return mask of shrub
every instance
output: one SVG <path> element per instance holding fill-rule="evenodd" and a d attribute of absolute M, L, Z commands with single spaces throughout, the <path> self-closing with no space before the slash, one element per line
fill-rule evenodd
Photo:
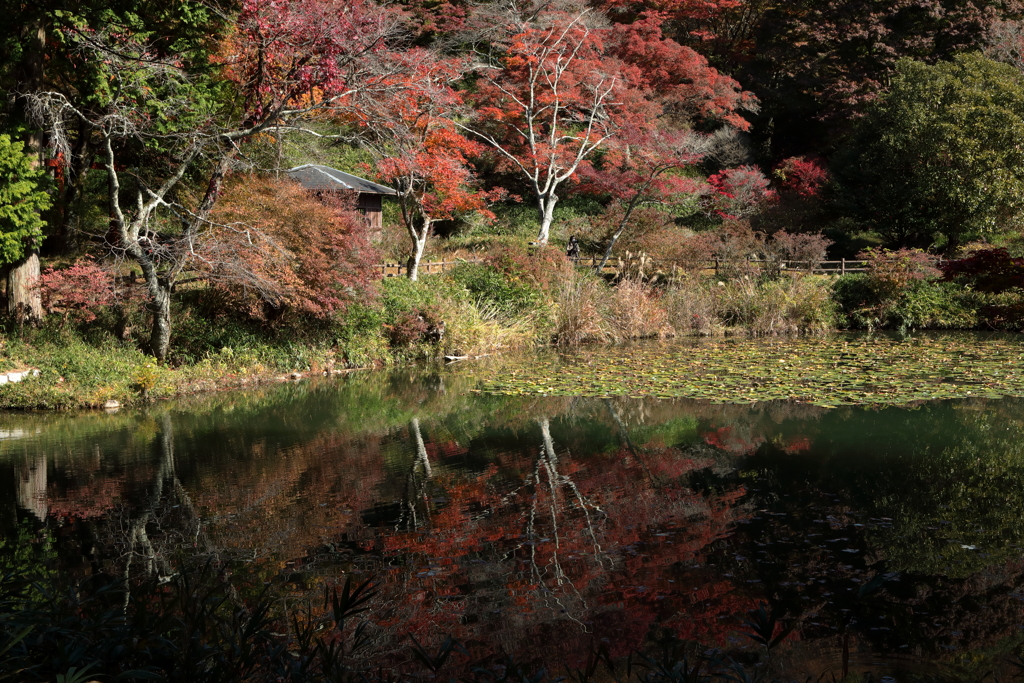
<path fill-rule="evenodd" d="M 628 227 L 616 243 L 614 248 L 616 253 L 627 251 L 648 253 L 655 259 L 671 259 L 673 248 L 680 239 L 682 231 L 675 223 L 675 217 L 668 206 L 638 206 L 630 215 Z M 593 229 L 576 234 L 581 244 L 581 250 L 587 253 L 603 254 L 612 236 L 620 226 L 624 210 L 620 203 L 614 202 L 604 214 L 592 221 Z"/>
<path fill-rule="evenodd" d="M 966 305 L 974 309 L 978 317 L 978 324 L 993 329 L 1019 330 L 1024 329 L 1024 289 L 1015 288 L 993 293 L 978 291 L 966 291 L 963 296 Z"/>
<path fill-rule="evenodd" d="M 763 335 L 799 332 L 822 332 L 832 327 L 835 319 L 834 308 L 830 295 L 830 284 L 827 278 L 798 276 L 765 281 L 744 278 L 725 283 L 721 290 L 718 306 L 718 313 L 727 326 L 744 330 L 751 334 Z"/>
<path fill-rule="evenodd" d="M 444 335 L 446 325 L 444 321 L 432 311 L 428 310 L 413 309 L 399 314 L 391 324 L 386 326 L 388 335 L 392 346 L 398 348 L 407 348 L 419 344 L 440 342 Z"/>
<path fill-rule="evenodd" d="M 811 271 L 822 261 L 826 259 L 828 249 L 833 242 L 820 233 L 789 233 L 783 230 L 773 234 L 767 248 L 782 261 L 802 263 L 807 271 Z"/>
<path fill-rule="evenodd" d="M 471 296 L 485 305 L 493 307 L 503 318 L 514 318 L 532 310 L 541 304 L 542 296 L 536 283 L 513 270 L 509 272 L 488 264 L 465 263 L 458 266 L 445 275 L 456 285 L 465 288 Z"/>
<path fill-rule="evenodd" d="M 671 258 L 680 268 L 690 273 L 699 273 L 708 267 L 708 262 L 713 260 L 716 256 L 719 240 L 717 233 L 700 233 L 676 240 L 675 248 L 671 250 Z"/>
<path fill-rule="evenodd" d="M 1001 292 L 1011 288 L 1024 287 L 1024 258 L 1013 258 L 1005 248 L 979 249 L 965 258 L 944 262 L 942 266 L 943 279 L 947 281 L 955 281 L 985 292 Z"/>
<path fill-rule="evenodd" d="M 728 281 L 712 281 L 689 277 L 680 278 L 673 282 L 663 298 L 669 322 L 678 333 L 713 334 L 729 331 L 760 335 L 794 333 L 821 333 L 833 328 L 837 320 L 836 307 L 831 296 L 831 280 L 824 276 L 805 276 L 797 275 L 771 280 L 743 277 Z"/>
<path fill-rule="evenodd" d="M 914 329 L 970 329 L 978 324 L 978 314 L 964 290 L 954 283 L 928 281 L 923 279 L 913 280 L 899 289 L 892 289 L 887 285 L 881 288 L 870 275 L 854 274 L 838 278 L 834 287 L 834 297 L 849 327 L 869 329 L 897 329 L 903 331 Z"/>
<path fill-rule="evenodd" d="M 203 250 L 207 276 L 228 307 L 258 320 L 279 322 L 289 313 L 325 318 L 345 310 L 352 302 L 375 297 L 376 279 L 373 268 L 378 258 L 366 240 L 366 222 L 343 201 L 327 198 L 317 198 L 306 192 L 297 183 L 246 176 L 229 185 L 214 211 L 214 219 L 220 226 L 209 235 Z"/>
<path fill-rule="evenodd" d="M 859 328 L 920 329 L 939 329 L 972 328 L 977 324 L 977 314 L 964 295 L 964 289 L 952 283 L 931 281 L 941 272 L 935 267 L 933 257 L 919 250 L 901 249 L 896 251 L 868 249 L 859 255 L 868 262 L 868 272 L 862 275 L 850 275 L 839 278 L 834 289 L 836 302 L 845 316 L 848 325 Z"/>
<path fill-rule="evenodd" d="M 801 156 L 786 158 L 776 166 L 773 173 L 780 182 L 783 193 L 790 193 L 803 197 L 813 197 L 818 196 L 822 188 L 829 180 L 828 170 L 820 159 Z"/>
<path fill-rule="evenodd" d="M 765 205 L 775 199 L 775 193 L 770 188 L 770 182 L 760 169 L 746 165 L 724 170 L 709 177 L 707 182 L 715 191 L 708 197 L 709 211 L 727 220 L 741 219 L 756 213 Z"/>
<path fill-rule="evenodd" d="M 530 249 L 520 246 L 509 246 L 497 249 L 486 259 L 487 263 L 504 273 L 513 283 L 528 282 L 549 296 L 560 287 L 560 283 L 573 272 L 574 266 L 566 257 L 564 251 L 552 246 Z"/>
<path fill-rule="evenodd" d="M 438 305 L 438 313 L 446 323 L 446 334 L 439 348 L 445 355 L 464 356 L 484 354 L 499 350 L 517 348 L 533 344 L 540 340 L 546 343 L 550 338 L 550 326 L 546 314 L 526 313 L 514 319 L 507 318 L 492 304 L 479 300 L 470 300 L 465 297 L 443 298 Z"/>
<path fill-rule="evenodd" d="M 114 300 L 114 279 L 111 273 L 97 264 L 89 257 L 84 257 L 65 269 L 48 268 L 39 276 L 39 288 L 44 309 L 48 314 L 61 313 L 65 321 L 90 322 L 96 319 L 98 309 L 110 305 Z"/>
<path fill-rule="evenodd" d="M 869 281 L 881 296 L 892 296 L 905 289 L 912 283 L 934 278 L 941 273 L 935 265 L 935 258 L 921 250 L 905 248 L 893 251 L 886 249 L 873 249 L 869 248 L 858 254 L 858 258 L 867 261 Z"/>
<path fill-rule="evenodd" d="M 383 333 L 384 313 L 380 307 L 354 303 L 338 320 L 333 330 L 339 359 L 345 367 L 353 368 L 370 366 L 387 358 L 387 343 Z"/>
<path fill-rule="evenodd" d="M 666 312 L 666 321 L 679 334 L 713 335 L 721 333 L 725 325 L 718 315 L 718 287 L 706 280 L 684 273 L 681 277 L 675 278 L 662 297 L 661 302 Z"/>

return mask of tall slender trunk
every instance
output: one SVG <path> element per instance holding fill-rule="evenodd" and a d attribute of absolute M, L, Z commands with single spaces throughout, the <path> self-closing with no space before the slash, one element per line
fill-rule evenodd
<path fill-rule="evenodd" d="M 428 479 L 432 478 L 432 469 L 422 435 L 418 418 L 412 418 L 410 425 L 410 430 L 414 438 L 416 446 L 416 461 L 414 464 L 418 463 L 423 467 L 424 475 Z"/>
<path fill-rule="evenodd" d="M 552 194 L 538 197 L 538 207 L 541 224 L 536 241 L 539 245 L 544 246 L 548 244 L 550 233 L 550 229 L 553 222 L 553 212 L 558 200 L 557 195 Z"/>
<path fill-rule="evenodd" d="M 7 279 L 7 313 L 23 322 L 40 320 L 43 316 L 41 296 L 37 286 L 40 272 L 38 244 L 26 244 L 24 257 L 9 267 Z M 21 65 L 20 86 L 25 92 L 34 92 L 43 88 L 46 29 L 41 15 L 25 28 L 27 43 L 23 61 Z M 33 168 L 42 167 L 43 135 L 41 131 L 29 132 L 26 140 Z"/>
<path fill-rule="evenodd" d="M 555 450 L 552 437 L 550 431 L 550 423 L 548 418 L 544 417 L 538 421 L 541 428 L 543 449 L 546 459 L 552 464 L 556 464 L 558 460 Z"/>
<path fill-rule="evenodd" d="M 93 152 L 91 134 L 83 122 L 79 128 L 79 137 L 71 159 L 68 163 L 62 200 L 62 216 L 53 248 L 57 253 L 66 254 L 73 252 L 77 245 L 81 228 L 81 206 L 86 180 L 91 169 Z"/>
<path fill-rule="evenodd" d="M 632 214 L 637 206 L 641 193 L 637 193 L 625 208 L 623 215 L 617 230 L 611 237 L 601 260 L 595 267 L 595 274 L 601 274 L 607 262 L 618 239 L 620 238 L 627 226 Z M 649 183 L 644 186 L 644 191 L 651 184 Z"/>
<path fill-rule="evenodd" d="M 413 281 L 418 281 L 418 269 L 430 231 L 432 223 L 429 219 L 423 218 L 422 227 L 418 230 L 414 227 L 408 227 L 408 232 L 412 241 L 412 251 L 407 263 L 406 273 L 408 278 Z"/>
<path fill-rule="evenodd" d="M 21 507 L 33 513 L 40 522 L 45 522 L 48 512 L 47 479 L 47 459 L 45 454 L 37 454 L 29 462 L 27 454 L 21 467 L 15 467 L 15 476 L 17 484 L 17 501 Z"/>
<path fill-rule="evenodd" d="M 605 251 L 599 263 L 595 265 L 594 273 L 599 275 L 602 273 L 605 266 L 610 258 L 613 249 L 617 241 L 623 233 L 626 226 L 626 219 L 624 218 L 619 227 L 610 239 Z"/>

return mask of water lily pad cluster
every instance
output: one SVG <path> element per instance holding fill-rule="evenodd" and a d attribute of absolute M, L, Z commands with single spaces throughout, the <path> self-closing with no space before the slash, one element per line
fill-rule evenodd
<path fill-rule="evenodd" d="M 575 353 L 527 358 L 479 378 L 478 391 L 496 394 L 564 395 L 606 397 L 617 396 L 706 399 L 726 404 L 789 399 L 825 407 L 871 404 L 901 404 L 925 400 L 972 397 L 993 398 L 1024 395 L 1024 343 L 1016 338 L 984 339 L 974 336 L 899 339 L 880 337 L 722 340 L 690 344 L 657 344 L 582 350 Z"/>

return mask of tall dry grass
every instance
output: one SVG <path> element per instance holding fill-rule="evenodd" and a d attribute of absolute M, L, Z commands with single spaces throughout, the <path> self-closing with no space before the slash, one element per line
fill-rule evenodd
<path fill-rule="evenodd" d="M 796 274 L 773 279 L 761 279 L 743 276 L 728 280 L 703 279 L 683 276 L 673 282 L 664 298 L 670 324 L 680 333 L 702 334 L 741 333 L 759 335 L 802 333 L 819 333 L 834 328 L 836 321 L 836 309 L 831 297 L 831 281 L 825 276 L 809 276 Z"/>
<path fill-rule="evenodd" d="M 588 271 L 573 270 L 559 284 L 555 292 L 556 304 L 555 309 L 553 339 L 556 344 L 562 346 L 576 346 L 584 343 L 612 341 L 612 337 L 602 313 L 607 295 L 607 285 Z"/>
<path fill-rule="evenodd" d="M 627 278 L 619 281 L 606 298 L 603 314 L 606 321 L 606 328 L 617 341 L 632 339 L 657 337 L 661 338 L 675 336 L 676 332 L 669 322 L 669 315 L 662 303 L 662 295 L 661 290 L 648 285 L 638 279 Z"/>
<path fill-rule="evenodd" d="M 571 346 L 596 342 L 617 342 L 633 339 L 687 335 L 705 335 L 734 334 L 769 335 L 824 332 L 834 328 L 837 321 L 836 309 L 831 297 L 831 280 L 825 276 L 794 275 L 771 279 L 740 277 L 726 281 L 681 273 L 666 286 L 635 278 L 625 278 L 611 286 L 601 279 L 586 272 L 577 272 L 566 278 L 557 291 L 553 339 L 558 345 Z"/>

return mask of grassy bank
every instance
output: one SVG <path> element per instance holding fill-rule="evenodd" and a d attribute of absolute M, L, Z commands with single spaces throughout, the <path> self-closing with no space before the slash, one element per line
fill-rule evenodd
<path fill-rule="evenodd" d="M 29 367 L 40 369 L 38 376 L 0 386 L 0 409 L 65 409 L 99 407 L 112 400 L 124 405 L 314 373 L 320 374 L 405 363 L 425 358 L 478 356 L 549 345 L 569 346 L 677 336 L 815 334 L 837 329 L 1019 329 L 1024 309 L 1022 290 L 1012 287 L 996 291 L 920 269 L 917 263 L 880 259 L 868 273 L 835 277 L 797 273 L 767 273 L 739 268 L 716 275 L 677 269 L 671 273 L 643 272 L 642 263 L 629 265 L 617 281 L 574 267 L 557 249 L 528 252 L 518 247 L 495 249 L 482 263 L 464 263 L 440 275 L 424 276 L 418 283 L 397 277 L 381 281 L 369 295 L 328 317 L 248 315 L 225 306 L 215 289 L 198 288 L 180 292 L 175 302 L 171 353 L 166 364 L 157 364 L 145 351 L 149 316 L 140 300 L 128 297 L 93 308 L 63 309 L 56 305 L 41 326 L 0 328 L 0 373 Z"/>

